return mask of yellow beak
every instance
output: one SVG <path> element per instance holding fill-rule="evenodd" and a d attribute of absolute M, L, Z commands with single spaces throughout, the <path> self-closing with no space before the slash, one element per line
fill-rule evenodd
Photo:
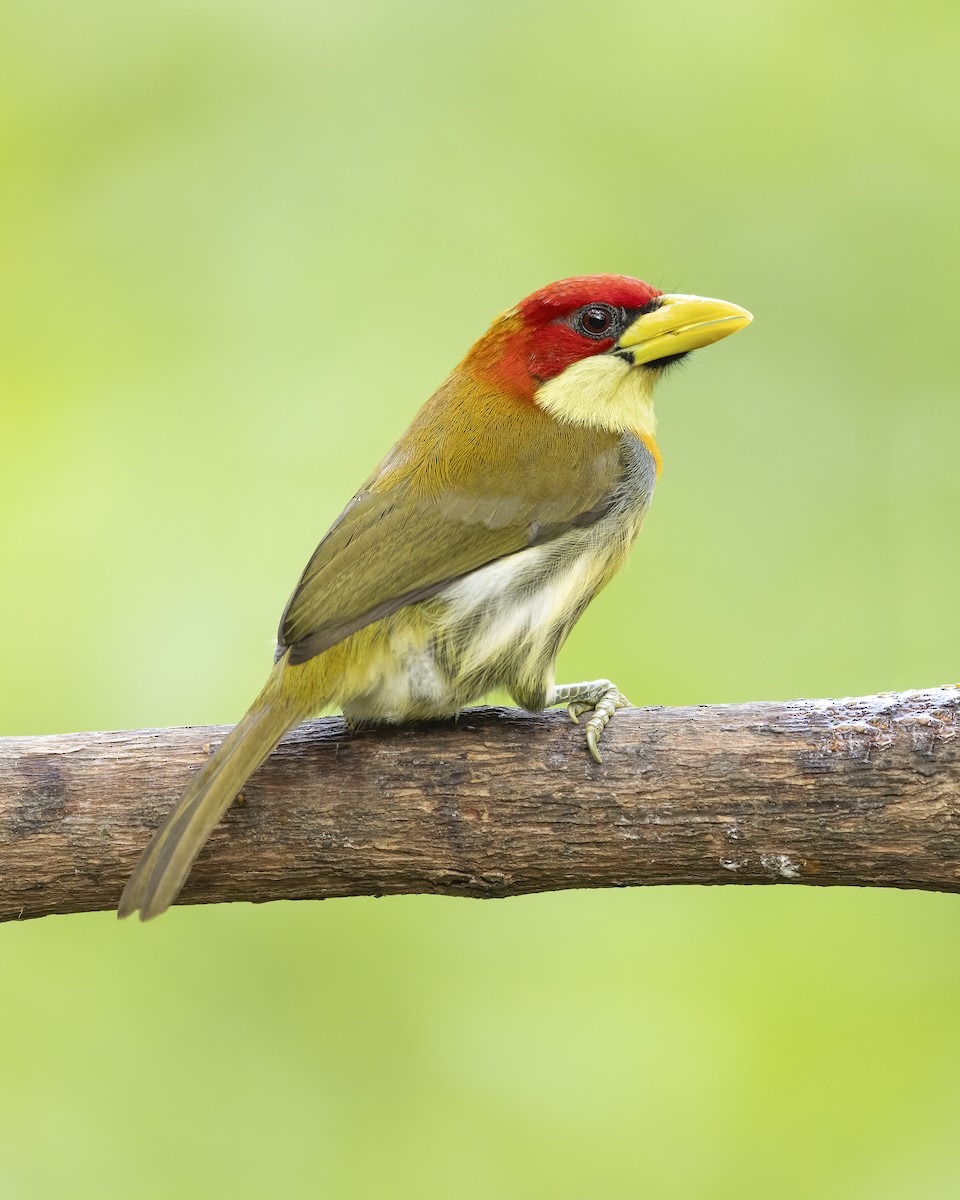
<path fill-rule="evenodd" d="M 727 301 L 680 294 L 666 294 L 659 298 L 660 303 L 657 309 L 638 318 L 624 333 L 615 347 L 615 353 L 624 352 L 637 366 L 706 346 L 742 329 L 753 320 L 752 313 Z"/>

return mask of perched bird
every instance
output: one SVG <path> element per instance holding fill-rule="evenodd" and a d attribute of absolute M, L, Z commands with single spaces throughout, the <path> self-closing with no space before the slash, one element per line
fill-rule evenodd
<path fill-rule="evenodd" d="M 499 317 L 426 404 L 321 541 L 282 613 L 274 669 L 247 713 L 207 762 L 149 843 L 123 893 L 118 915 L 156 916 L 176 899 L 201 848 L 246 781 L 290 727 L 324 707 L 338 705 L 349 723 L 393 722 L 453 715 L 494 689 L 503 688 L 528 711 L 566 704 L 574 720 L 590 710 L 585 740 L 598 763 L 597 740 L 615 710 L 627 703 L 610 680 L 555 685 L 554 664 L 559 649 L 588 604 L 620 567 L 647 511 L 660 467 L 653 406 L 653 388 L 664 366 L 743 327 L 753 319 L 747 311 L 725 301 L 661 292 L 636 279 L 615 274 L 566 279 L 542 288 Z"/>

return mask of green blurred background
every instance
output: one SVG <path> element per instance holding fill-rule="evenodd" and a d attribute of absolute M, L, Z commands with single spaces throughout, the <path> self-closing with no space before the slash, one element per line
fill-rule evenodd
<path fill-rule="evenodd" d="M 0 12 L 0 640 L 0 731 L 10 734 L 233 721 L 265 676 L 278 614 L 308 554 L 354 488 L 493 315 L 539 285 L 567 274 L 618 271 L 747 305 L 756 324 L 666 379 L 658 397 L 665 473 L 632 563 L 584 618 L 560 659 L 561 679 L 613 674 L 635 703 L 691 703 L 852 694 L 960 679 L 957 345 L 958 18 L 956 5 L 692 0 L 689 4 L 535 2 L 334 4 L 6 0 Z M 52 1196 L 609 1197 L 952 1197 L 960 1192 L 960 910 L 951 896 L 733 887 L 562 894 L 487 904 L 429 897 L 178 910 L 148 928 L 98 914 L 0 928 L 0 1197 Z"/>

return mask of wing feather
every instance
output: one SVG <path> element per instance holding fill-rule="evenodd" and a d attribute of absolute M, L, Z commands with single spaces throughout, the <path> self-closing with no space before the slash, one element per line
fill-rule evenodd
<path fill-rule="evenodd" d="M 498 559 L 600 519 L 613 503 L 619 480 L 618 438 L 604 431 L 563 429 L 539 410 L 470 386 L 454 376 L 427 404 L 391 452 L 351 502 L 314 552 L 282 616 L 278 638 L 278 656 L 289 649 L 291 663 L 305 662 L 365 626 L 405 606 L 429 598 L 449 584 Z"/>

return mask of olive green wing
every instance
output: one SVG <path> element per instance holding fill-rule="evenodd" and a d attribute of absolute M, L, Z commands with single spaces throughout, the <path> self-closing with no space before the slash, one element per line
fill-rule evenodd
<path fill-rule="evenodd" d="M 400 477 L 383 466 L 357 494 L 315 551 L 281 617 L 277 656 L 289 649 L 291 664 L 303 663 L 365 626 L 405 606 L 432 597 L 450 583 L 502 557 L 552 539 L 572 527 L 588 525 L 599 519 L 614 501 L 620 472 L 616 440 L 584 434 L 573 447 L 561 441 L 555 449 L 549 442 L 526 455 L 500 440 L 497 454 L 427 456 L 427 463 L 443 462 L 443 474 L 429 468 Z"/>

